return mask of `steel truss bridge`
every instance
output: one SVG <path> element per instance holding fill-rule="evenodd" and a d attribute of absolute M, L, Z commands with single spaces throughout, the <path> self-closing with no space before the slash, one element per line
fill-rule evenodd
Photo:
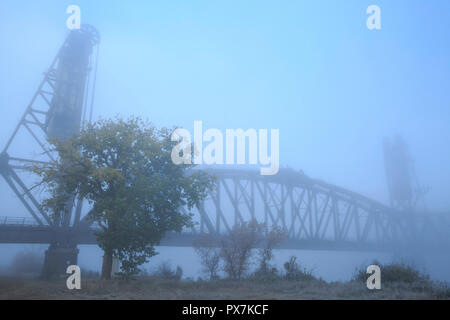
<path fill-rule="evenodd" d="M 235 169 L 204 169 L 209 173 L 217 177 L 217 187 L 193 210 L 195 226 L 180 233 L 170 233 L 160 244 L 170 246 L 191 246 L 193 240 L 206 233 L 216 237 L 224 236 L 236 224 L 254 219 L 266 226 L 268 231 L 272 226 L 279 226 L 285 233 L 287 238 L 279 248 L 321 250 L 390 250 L 404 246 L 414 245 L 431 249 L 435 247 L 449 248 L 450 220 L 447 215 L 421 215 L 416 213 L 397 211 L 371 199 L 345 189 L 317 180 L 311 179 L 302 173 L 289 169 L 281 169 L 276 176 L 261 176 L 259 172 Z M 69 225 L 63 226 L 45 223 L 45 219 L 0 217 L 0 243 L 62 243 L 95 244 L 94 226 L 87 224 L 81 215 L 75 215 L 75 219 Z"/>
<path fill-rule="evenodd" d="M 398 211 L 351 191 L 307 177 L 303 173 L 288 169 L 282 169 L 274 176 L 260 176 L 259 171 L 203 168 L 217 177 L 217 187 L 194 210 L 194 220 L 197 225 L 180 233 L 167 234 L 160 245 L 181 246 L 191 246 L 194 240 L 205 233 L 218 237 L 224 236 L 236 224 L 254 219 L 266 226 L 266 233 L 273 225 L 282 228 L 287 236 L 280 248 L 339 250 L 392 250 L 406 245 L 430 249 L 448 250 L 450 246 L 450 215 L 435 215 Z M 31 166 L 54 161 L 55 157 L 44 142 L 48 139 L 65 139 L 80 130 L 84 120 L 91 119 L 98 57 L 99 34 L 93 26 L 83 25 L 81 29 L 71 31 L 43 78 L 13 133 L 0 154 L 0 174 L 21 202 L 28 213 L 27 219 L 8 216 L 0 217 L 0 243 L 34 243 L 51 244 L 46 253 L 43 274 L 64 273 L 67 262 L 76 263 L 79 244 L 95 244 L 95 226 L 89 223 L 82 209 L 83 200 L 74 195 L 57 221 L 48 216 L 41 208 L 39 198 L 30 191 L 30 187 L 20 174 Z M 40 157 L 21 156 L 16 153 L 24 141 L 29 145 L 30 140 L 35 143 L 36 149 L 29 150 Z M 25 141 L 21 135 L 24 131 L 28 136 Z M 90 76 L 93 69 L 95 74 L 92 82 Z"/>

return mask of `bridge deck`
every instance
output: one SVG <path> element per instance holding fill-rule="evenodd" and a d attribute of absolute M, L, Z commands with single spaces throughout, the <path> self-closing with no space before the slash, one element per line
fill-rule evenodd
<path fill-rule="evenodd" d="M 62 243 L 76 243 L 80 245 L 97 245 L 94 229 L 82 230 L 70 228 L 64 230 L 60 228 L 54 228 L 46 226 L 26 225 L 5 225 L 0 225 L 0 243 L 13 244 L 48 244 L 55 241 Z M 392 250 L 392 246 L 382 246 L 371 243 L 357 243 L 353 241 L 313 240 L 287 239 L 276 248 L 283 249 L 314 250 L 345 251 L 388 251 Z M 186 233 L 179 233 L 169 232 L 163 239 L 159 245 L 161 246 L 184 247 L 193 247 L 194 241 L 200 237 L 200 234 Z"/>

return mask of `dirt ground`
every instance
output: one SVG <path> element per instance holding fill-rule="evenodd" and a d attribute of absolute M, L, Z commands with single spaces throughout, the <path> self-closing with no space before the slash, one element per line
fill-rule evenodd
<path fill-rule="evenodd" d="M 11 299 L 17 300 L 28 299 L 132 299 L 205 299 L 209 300 L 220 299 L 253 300 L 286 299 L 450 299 L 450 293 L 448 288 L 442 288 L 419 283 L 413 284 L 392 283 L 382 286 L 382 290 L 368 290 L 364 283 L 353 281 L 328 283 L 321 280 L 299 281 L 289 281 L 283 280 L 263 282 L 251 280 L 233 281 L 229 280 L 205 281 L 173 281 L 157 279 L 121 280 L 102 281 L 95 279 L 86 279 L 82 281 L 80 290 L 69 290 L 66 286 L 66 279 L 47 281 L 32 279 L 8 277 L 0 277 L 0 300 Z"/>

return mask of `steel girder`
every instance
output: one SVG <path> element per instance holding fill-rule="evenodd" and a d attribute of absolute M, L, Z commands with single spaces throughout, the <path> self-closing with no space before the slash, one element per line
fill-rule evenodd
<path fill-rule="evenodd" d="M 262 176 L 256 171 L 224 169 L 205 169 L 211 174 L 217 177 L 217 187 L 198 207 L 198 217 L 200 228 L 190 232 L 206 232 L 217 236 L 226 233 L 234 224 L 255 219 L 267 227 L 276 226 L 282 228 L 290 240 L 299 241 L 368 244 L 378 247 L 435 241 L 437 236 L 442 241 L 448 241 L 450 229 L 448 216 L 442 215 L 438 217 L 421 215 L 411 212 L 397 211 L 378 202 L 348 190 L 317 180 L 311 179 L 302 173 L 287 169 L 281 170 L 276 176 Z"/>
<path fill-rule="evenodd" d="M 320 181 L 311 179 L 302 174 L 281 170 L 279 176 L 261 176 L 258 172 L 234 170 L 209 169 L 205 171 L 217 177 L 217 188 L 211 191 L 205 200 L 194 209 L 194 219 L 198 222 L 197 226 L 185 230 L 180 234 L 169 234 L 160 245 L 183 246 L 191 246 L 193 241 L 202 233 L 208 233 L 218 238 L 226 234 L 234 224 L 255 219 L 267 227 L 266 232 L 275 225 L 283 229 L 289 238 L 281 244 L 282 248 L 299 248 L 319 250 L 391 250 L 402 245 L 422 246 L 426 248 L 450 248 L 448 237 L 450 229 L 450 219 L 444 215 L 436 216 L 399 212 L 358 194 Z M 4 218 L 0 220 L 0 242 L 16 243 L 21 241 L 45 243 L 53 232 L 58 238 L 69 239 L 76 243 L 95 244 L 93 233 L 95 226 L 86 223 L 63 232 L 58 228 L 54 229 L 42 226 Z M 187 208 L 180 208 L 186 214 Z"/>

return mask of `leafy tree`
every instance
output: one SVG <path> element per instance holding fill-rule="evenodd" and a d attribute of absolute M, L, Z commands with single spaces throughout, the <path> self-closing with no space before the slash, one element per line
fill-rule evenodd
<path fill-rule="evenodd" d="M 192 225 L 191 214 L 182 214 L 179 209 L 185 205 L 190 209 L 206 196 L 208 190 L 214 188 L 214 178 L 198 170 L 188 171 L 193 165 L 175 165 L 171 159 L 171 152 L 177 142 L 171 141 L 171 130 L 165 128 L 157 129 L 150 123 L 134 117 L 128 119 L 102 120 L 88 125 L 72 137 L 64 141 L 50 141 L 60 158 L 56 163 L 34 167 L 41 179 L 40 183 L 50 195 L 43 203 L 43 208 L 50 213 L 56 222 L 64 214 L 68 203 L 77 194 L 87 200 L 92 207 L 88 214 L 88 220 L 100 227 L 96 235 L 99 246 L 105 251 L 102 269 L 102 278 L 110 279 L 113 256 L 120 260 L 123 274 L 128 276 L 139 272 L 139 266 L 156 254 L 154 246 L 157 245 L 167 231 L 181 231 L 183 227 Z"/>

